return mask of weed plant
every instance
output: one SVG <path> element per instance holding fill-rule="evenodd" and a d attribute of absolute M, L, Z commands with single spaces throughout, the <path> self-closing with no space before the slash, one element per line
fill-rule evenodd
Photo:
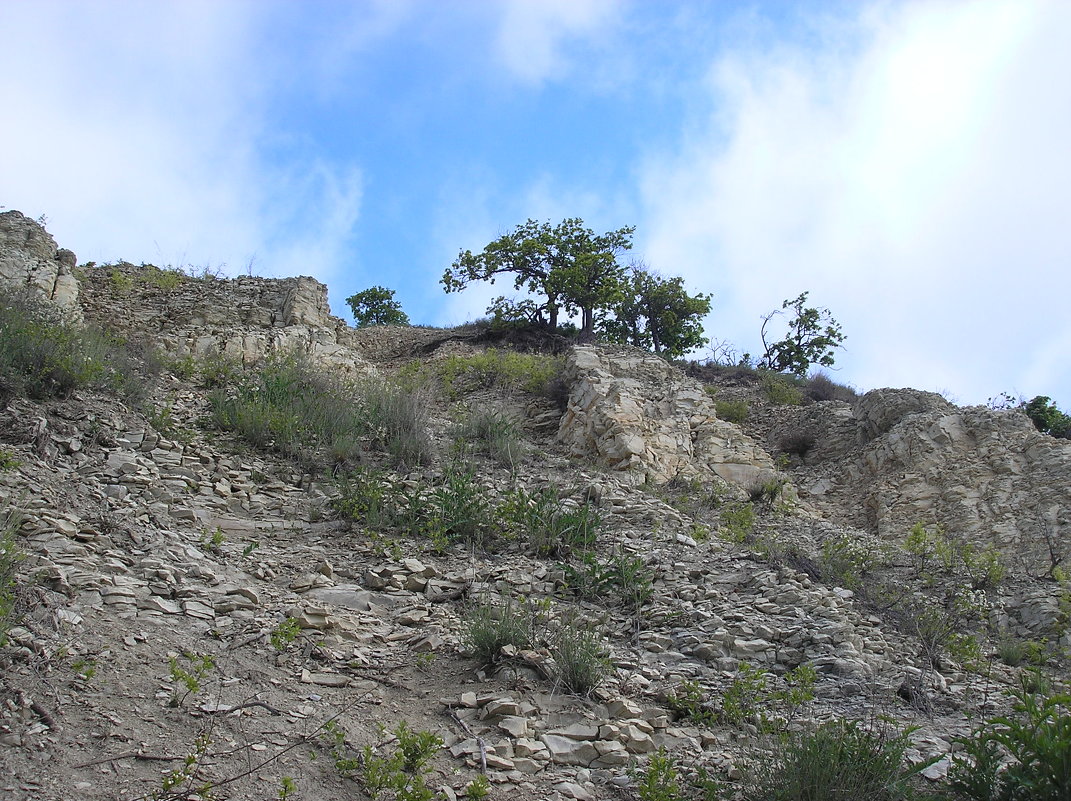
<path fill-rule="evenodd" d="M 425 463 L 431 456 L 430 440 L 426 432 L 425 407 L 420 399 L 384 382 L 372 381 L 349 383 L 327 375 L 296 355 L 272 357 L 256 370 L 245 374 L 232 386 L 220 386 L 209 393 L 212 418 L 217 427 L 235 432 L 254 447 L 297 457 L 306 456 L 310 451 L 329 457 L 338 465 L 358 456 L 362 440 L 389 453 L 405 464 Z"/>
<path fill-rule="evenodd" d="M 955 756 L 949 776 L 949 782 L 954 798 L 970 801 L 1067 801 L 1071 796 L 1071 695 L 1040 691 L 1024 682 L 1012 695 L 1014 701 L 1011 715 L 989 719 L 968 737 L 961 740 L 963 750 Z"/>
<path fill-rule="evenodd" d="M 667 695 L 667 705 L 677 716 L 697 725 L 712 725 L 718 721 L 718 716 L 713 709 L 709 699 L 698 682 L 691 680 L 683 680 L 679 686 Z"/>
<path fill-rule="evenodd" d="M 471 801 L 480 801 L 489 798 L 491 789 L 489 779 L 483 774 L 479 774 L 467 784 L 465 790 L 465 798 Z"/>
<path fill-rule="evenodd" d="M 471 547 L 484 548 L 491 535 L 492 505 L 485 490 L 476 480 L 474 472 L 455 465 L 445 469 L 439 482 L 423 499 L 412 499 L 408 507 L 411 533 L 418 533 L 428 538 L 437 552 L 443 552 L 454 543 L 460 541 Z"/>
<path fill-rule="evenodd" d="M 882 801 L 906 801 L 915 797 L 915 776 L 933 762 L 923 762 L 910 768 L 904 766 L 904 755 L 909 742 L 909 732 L 893 735 L 868 731 L 853 721 L 834 721 L 807 732 L 789 734 L 774 740 L 769 750 L 758 753 L 752 761 L 742 796 L 745 801 L 844 801 L 851 800 Z"/>
<path fill-rule="evenodd" d="M 354 394 L 352 400 L 362 421 L 364 431 L 372 438 L 373 444 L 390 454 L 399 462 L 406 465 L 424 464 L 430 461 L 434 451 L 427 424 L 428 397 L 422 390 L 408 391 L 393 383 L 382 381 L 367 381 L 353 386 Z M 360 429 L 349 436 L 360 435 Z"/>
<path fill-rule="evenodd" d="M 18 459 L 15 452 L 6 448 L 0 448 L 0 473 L 18 468 L 21 463 Z"/>
<path fill-rule="evenodd" d="M 523 454 L 519 428 L 514 420 L 502 410 L 493 408 L 474 409 L 454 430 L 454 436 L 462 441 L 474 443 L 478 452 L 488 456 L 500 465 L 513 466 Z"/>
<path fill-rule="evenodd" d="M 601 639 L 597 632 L 567 623 L 561 629 L 551 650 L 557 670 L 557 680 L 568 692 L 585 697 L 603 683 L 610 667 Z"/>
<path fill-rule="evenodd" d="M 271 644 L 276 651 L 283 652 L 300 635 L 301 629 L 299 621 L 293 617 L 287 617 L 286 619 L 275 626 L 270 633 L 269 637 Z"/>
<path fill-rule="evenodd" d="M 483 664 L 493 664 L 499 657 L 504 646 L 513 646 L 519 649 L 531 648 L 534 644 L 540 613 L 530 602 L 516 602 L 509 598 L 503 605 L 497 605 L 485 602 L 473 606 L 466 615 L 462 640 L 464 649 Z"/>
<path fill-rule="evenodd" d="M 602 520 L 595 506 L 585 503 L 576 506 L 563 506 L 557 490 L 551 487 L 530 492 L 521 486 L 507 492 L 499 506 L 497 514 L 506 524 L 512 534 L 525 538 L 538 555 L 563 557 L 575 553 L 585 554 L 595 548 Z"/>
<path fill-rule="evenodd" d="M 582 598 L 606 602 L 615 601 L 636 612 L 651 599 L 653 592 L 653 575 L 641 558 L 622 554 L 614 554 L 607 560 L 600 560 L 593 551 L 583 553 L 577 564 L 563 564 L 566 588 Z"/>
<path fill-rule="evenodd" d="M 393 483 L 384 472 L 361 469 L 349 472 L 342 473 L 336 482 L 337 496 L 331 500 L 331 507 L 341 518 L 362 523 L 373 532 L 381 532 L 399 524 L 398 500 L 402 490 Z"/>
<path fill-rule="evenodd" d="M 474 473 L 457 465 L 449 465 L 433 484 L 418 483 L 414 485 L 391 480 L 383 473 L 359 470 L 344 474 L 337 483 L 339 494 L 332 502 L 332 506 L 342 518 L 361 522 L 374 533 L 394 531 L 429 540 L 434 551 L 442 554 L 458 541 L 474 548 L 485 548 L 493 533 L 494 506 L 485 488 L 477 481 Z"/>

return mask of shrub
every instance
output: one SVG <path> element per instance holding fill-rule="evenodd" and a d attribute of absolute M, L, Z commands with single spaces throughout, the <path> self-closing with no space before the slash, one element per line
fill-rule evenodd
<path fill-rule="evenodd" d="M 754 505 L 750 503 L 733 502 L 724 506 L 719 515 L 719 524 L 718 534 L 721 539 L 738 544 L 743 543 L 753 533 L 755 518 Z"/>
<path fill-rule="evenodd" d="M 783 434 L 778 443 L 778 448 L 781 453 L 797 456 L 802 459 L 811 451 L 817 442 L 817 438 L 812 432 L 796 429 Z"/>
<path fill-rule="evenodd" d="M 526 649 L 533 645 L 539 612 L 528 602 L 517 604 L 509 598 L 503 605 L 481 603 L 471 608 L 466 616 L 462 640 L 464 648 L 483 664 L 492 664 L 499 658 L 502 648 L 507 645 Z"/>
<path fill-rule="evenodd" d="M 1067 439 L 1071 438 L 1071 417 L 1063 412 L 1046 396 L 1038 396 L 1022 405 L 1023 410 L 1031 420 L 1039 431 L 1050 434 L 1055 437 Z"/>
<path fill-rule="evenodd" d="M 716 400 L 715 405 L 716 413 L 718 418 L 736 424 L 742 424 L 746 419 L 749 413 L 749 406 L 747 402 L 743 400 Z"/>
<path fill-rule="evenodd" d="M 1013 693 L 1013 715 L 989 719 L 968 737 L 961 740 L 963 752 L 955 755 L 948 782 L 955 797 L 972 801 L 1016 801 L 1023 798 L 1032 801 L 1066 801 L 1071 795 L 1071 695 L 1036 691 L 1024 684 Z"/>
<path fill-rule="evenodd" d="M 708 697 L 696 681 L 685 681 L 667 697 L 667 703 L 674 712 L 694 723 L 708 725 L 718 722 L 733 725 L 755 722 L 764 730 L 784 729 L 795 716 L 803 705 L 813 700 L 817 671 L 811 664 L 802 664 L 789 671 L 780 679 L 748 663 L 742 662 L 729 686 L 715 699 Z"/>
<path fill-rule="evenodd" d="M 784 377 L 768 373 L 763 380 L 763 389 L 769 402 L 779 405 L 801 405 L 804 396 L 801 391 Z"/>
<path fill-rule="evenodd" d="M 667 753 L 663 747 L 657 753 L 652 754 L 645 768 L 632 770 L 632 774 L 636 784 L 636 793 L 641 801 L 719 801 L 727 797 L 721 783 L 709 775 L 703 767 L 696 768 L 693 776 L 683 775 L 672 756 Z"/>
<path fill-rule="evenodd" d="M 822 371 L 817 371 L 808 378 L 804 390 L 804 395 L 809 399 L 816 402 L 835 400 L 853 403 L 858 397 L 858 393 L 852 388 L 846 385 L 835 382 L 828 374 Z"/>
<path fill-rule="evenodd" d="M 969 542 L 949 534 L 943 526 L 938 524 L 929 529 L 920 522 L 914 525 L 905 540 L 904 549 L 915 557 L 917 574 L 932 583 L 935 579 L 934 570 L 947 576 L 965 574 L 972 589 L 977 590 L 994 587 L 1002 580 L 1005 571 L 996 547 L 980 548 Z"/>
<path fill-rule="evenodd" d="M 932 762 L 924 762 L 911 768 L 904 768 L 904 754 L 909 742 L 909 731 L 895 736 L 867 731 L 853 721 L 834 721 L 820 726 L 813 731 L 790 734 L 776 741 L 769 751 L 761 753 L 752 763 L 743 794 L 745 801 L 836 801 L 862 799 L 869 801 L 896 801 L 912 798 L 912 778 Z"/>
<path fill-rule="evenodd" d="M 638 772 L 636 791 L 641 801 L 680 801 L 682 796 L 678 779 L 678 773 L 673 758 L 667 755 L 663 747 L 658 752 L 652 755 L 645 770 Z"/>
<path fill-rule="evenodd" d="M 822 579 L 829 583 L 833 583 L 850 590 L 859 591 L 863 586 L 863 580 L 876 568 L 882 566 L 885 562 L 884 554 L 869 544 L 846 534 L 833 534 L 822 543 L 818 565 Z"/>
<path fill-rule="evenodd" d="M 786 481 L 782 478 L 773 478 L 766 481 L 757 483 L 751 486 L 748 490 L 749 499 L 752 504 L 763 503 L 770 505 L 774 504 L 782 495 Z"/>
<path fill-rule="evenodd" d="M 342 777 L 356 778 L 370 798 L 376 801 L 386 791 L 391 792 L 395 801 L 431 801 L 435 794 L 426 786 L 427 764 L 443 745 L 443 739 L 429 731 L 412 731 L 404 720 L 393 729 L 394 750 L 382 755 L 376 746 L 365 746 L 356 756 L 346 747 L 346 732 L 332 720 L 323 727 L 325 738 L 330 745 L 336 768 Z"/>

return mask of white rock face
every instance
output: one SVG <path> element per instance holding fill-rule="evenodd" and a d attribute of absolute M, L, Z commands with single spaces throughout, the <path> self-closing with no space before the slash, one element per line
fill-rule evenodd
<path fill-rule="evenodd" d="M 69 313 L 72 319 L 80 320 L 79 295 L 79 283 L 73 272 L 77 262 L 75 254 L 68 249 L 59 249 L 55 241 L 42 225 L 19 212 L 14 210 L 0 213 L 0 284 L 12 287 L 27 287 L 35 289 L 45 298 L 52 301 Z"/>
<path fill-rule="evenodd" d="M 571 389 L 568 405 L 557 435 L 577 457 L 593 457 L 615 470 L 631 473 L 640 481 L 662 483 L 677 475 L 707 477 L 715 475 L 738 486 L 749 487 L 778 475 L 770 455 L 736 425 L 717 419 L 713 401 L 701 385 L 658 357 L 636 348 L 625 346 L 577 346 L 568 356 L 564 377 Z"/>
<path fill-rule="evenodd" d="M 901 544 L 913 524 L 941 524 L 951 533 L 978 543 L 996 545 L 1012 561 L 1045 571 L 1049 561 L 1049 543 L 1060 545 L 1071 540 L 1071 442 L 1039 433 L 1025 415 L 1013 410 L 995 410 L 984 407 L 957 407 L 935 394 L 907 389 L 878 389 L 858 399 L 849 416 L 832 407 L 800 410 L 797 425 L 815 434 L 816 444 L 808 458 L 810 478 L 798 477 L 800 495 L 830 516 L 871 530 L 892 543 Z"/>
<path fill-rule="evenodd" d="M 273 279 L 245 275 L 232 279 L 179 276 L 179 280 L 161 285 L 158 271 L 125 263 L 104 269 L 87 270 L 83 290 L 83 304 L 87 317 L 143 338 L 149 343 L 175 356 L 223 355 L 249 364 L 275 352 L 300 352 L 320 362 L 350 372 L 363 372 L 371 368 L 354 347 L 353 332 L 344 321 L 331 315 L 325 285 L 310 277 Z"/>

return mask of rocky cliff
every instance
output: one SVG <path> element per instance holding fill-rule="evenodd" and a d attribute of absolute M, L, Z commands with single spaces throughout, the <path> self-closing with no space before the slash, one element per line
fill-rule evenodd
<path fill-rule="evenodd" d="M 852 406 L 832 402 L 793 410 L 767 438 L 775 450 L 793 438 L 810 443 L 794 474 L 802 498 L 830 518 L 868 529 L 886 541 L 899 543 L 914 523 L 940 524 L 975 543 L 995 546 L 1021 569 L 1039 575 L 1049 570 L 1054 546 L 1059 554 L 1071 538 L 1071 443 L 1039 433 L 1024 415 L 1015 411 L 955 406 L 938 395 L 921 391 L 880 389 L 866 393 Z"/>
<path fill-rule="evenodd" d="M 233 279 L 207 275 L 197 278 L 172 270 L 161 270 L 153 266 L 123 263 L 82 269 L 82 306 L 87 320 L 110 327 L 127 336 L 136 337 L 175 357 L 221 356 L 249 364 L 274 353 L 297 352 L 347 372 L 367 370 L 369 364 L 354 347 L 354 332 L 340 319 L 330 314 L 326 286 L 310 277 L 272 279 L 244 275 Z"/>
<path fill-rule="evenodd" d="M 26 217 L 19 211 L 0 212 L 0 286 L 31 289 L 56 304 L 76 319 L 80 317 L 79 294 L 79 283 L 73 273 L 77 258 L 71 250 L 60 249 L 42 225 Z"/>

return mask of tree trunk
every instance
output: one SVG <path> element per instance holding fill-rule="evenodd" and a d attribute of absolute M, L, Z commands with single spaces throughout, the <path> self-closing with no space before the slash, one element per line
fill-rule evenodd
<path fill-rule="evenodd" d="M 582 343 L 595 342 L 594 321 L 594 310 L 590 308 L 582 308 L 582 325 L 579 338 Z"/>

